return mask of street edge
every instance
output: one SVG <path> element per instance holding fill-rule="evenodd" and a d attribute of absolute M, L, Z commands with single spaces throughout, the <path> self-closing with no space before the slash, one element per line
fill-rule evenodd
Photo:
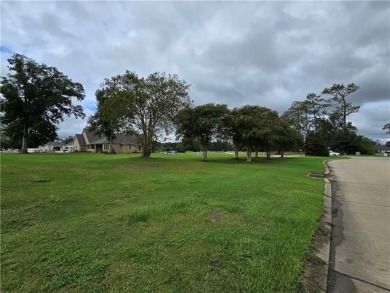
<path fill-rule="evenodd" d="M 322 214 L 319 220 L 317 229 L 312 239 L 312 249 L 304 269 L 303 272 L 301 281 L 302 286 L 300 292 L 313 292 L 326 293 L 328 289 L 328 278 L 330 259 L 330 248 L 332 224 L 332 188 L 331 183 L 327 177 L 330 175 L 330 170 L 327 165 L 328 159 L 322 163 L 325 167 L 324 178 L 323 209 Z"/>
<path fill-rule="evenodd" d="M 332 229 L 332 186 L 330 181 L 328 178 L 330 174 L 330 170 L 327 164 L 330 160 L 326 160 L 324 163 L 325 170 L 324 174 L 325 176 L 324 181 L 325 183 L 324 188 L 323 205 L 324 211 L 321 220 L 320 224 L 326 236 L 326 240 L 322 247 L 318 250 L 317 256 L 323 260 L 325 264 L 324 271 L 324 282 L 323 286 L 324 290 L 323 292 L 327 292 L 328 287 L 330 256 L 331 241 Z"/>

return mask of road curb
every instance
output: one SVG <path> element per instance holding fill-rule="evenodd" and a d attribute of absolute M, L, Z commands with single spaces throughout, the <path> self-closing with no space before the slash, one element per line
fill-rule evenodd
<path fill-rule="evenodd" d="M 324 268 L 325 270 L 324 274 L 325 278 L 323 286 L 326 289 L 322 292 L 327 292 L 328 282 L 329 265 L 330 257 L 331 236 L 332 226 L 332 186 L 330 180 L 327 178 L 330 174 L 330 170 L 327 164 L 328 160 L 324 162 L 325 170 L 325 176 L 324 180 L 325 184 L 324 189 L 324 194 L 323 198 L 324 210 L 320 225 L 324 231 L 326 238 L 324 243 L 322 247 L 320 247 L 317 256 L 323 260 L 326 265 Z"/>
<path fill-rule="evenodd" d="M 312 247 L 312 251 L 303 273 L 304 280 L 303 281 L 303 287 L 305 292 L 313 292 L 326 293 L 328 285 L 328 277 L 330 253 L 331 228 L 332 226 L 332 189 L 331 184 L 327 177 L 329 176 L 330 170 L 326 164 L 328 161 L 324 161 L 325 172 L 323 202 L 323 212 L 318 224 L 318 227 L 313 238 Z"/>
<path fill-rule="evenodd" d="M 329 265 L 330 253 L 331 229 L 332 225 L 332 188 L 331 183 L 327 177 L 329 176 L 330 170 L 327 165 L 327 160 L 324 163 L 325 170 L 324 175 L 325 175 L 324 182 L 323 209 L 323 213 L 320 220 L 319 227 L 316 233 L 315 244 L 315 258 L 318 259 L 321 265 L 318 268 L 318 273 L 319 275 L 318 280 L 319 292 L 327 292 L 328 278 Z"/>

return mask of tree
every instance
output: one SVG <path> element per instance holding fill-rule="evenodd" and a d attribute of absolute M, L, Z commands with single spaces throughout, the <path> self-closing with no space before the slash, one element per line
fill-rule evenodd
<path fill-rule="evenodd" d="M 74 137 L 73 136 L 69 136 L 65 138 L 62 140 L 65 144 L 67 144 L 72 143 L 74 139 Z"/>
<path fill-rule="evenodd" d="M 112 99 L 116 105 L 120 105 L 121 109 L 119 113 L 114 113 L 112 118 L 119 117 L 121 126 L 125 128 L 132 133 L 138 134 L 142 145 L 142 157 L 150 157 L 154 144 L 162 134 L 167 135 L 173 131 L 173 122 L 174 118 L 179 111 L 190 106 L 192 102 L 189 97 L 187 91 L 190 86 L 185 81 L 179 80 L 178 75 L 169 75 L 157 72 L 149 75 L 147 78 L 141 78 L 135 73 L 127 71 L 125 73 L 111 78 L 110 91 L 110 100 Z"/>
<path fill-rule="evenodd" d="M 187 138 L 183 137 L 182 141 L 182 145 L 183 145 L 185 151 L 200 151 L 201 147 L 198 141 L 194 138 Z"/>
<path fill-rule="evenodd" d="M 30 125 L 29 134 L 26 147 L 37 147 L 42 144 L 46 142 L 55 140 L 57 137 L 56 129 L 57 130 L 56 126 L 49 122 L 44 120 L 38 120 Z M 23 126 L 20 121 L 14 121 L 4 126 L 4 130 L 2 134 L 2 138 L 4 136 L 8 145 L 8 148 L 21 149 L 23 140 Z"/>
<path fill-rule="evenodd" d="M 306 100 L 304 102 L 307 110 L 307 114 L 311 116 L 308 119 L 308 123 L 310 123 L 311 129 L 309 130 L 314 130 L 316 133 L 318 129 L 318 121 L 322 116 L 325 112 L 324 110 L 328 105 L 324 103 L 325 101 L 321 96 L 314 93 L 310 93 L 306 96 Z"/>
<path fill-rule="evenodd" d="M 192 108 L 185 109 L 178 114 L 176 118 L 176 126 L 177 128 L 176 133 L 178 137 L 183 137 L 189 139 L 194 138 L 198 140 L 202 148 L 203 154 L 203 160 L 208 160 L 207 154 L 209 145 L 213 139 L 219 136 L 223 136 L 225 123 L 224 122 L 227 118 L 229 114 L 229 111 L 226 105 L 209 103 L 209 104 L 202 105 Z"/>
<path fill-rule="evenodd" d="M 233 145 L 228 140 L 216 139 L 216 140 L 211 142 L 210 146 L 210 150 L 214 151 L 218 151 L 218 152 L 231 150 L 233 149 Z"/>
<path fill-rule="evenodd" d="M 349 122 L 344 128 L 336 130 L 334 134 L 330 143 L 331 148 L 334 150 L 340 151 L 346 154 L 353 154 L 357 151 L 360 151 L 360 146 L 359 137 L 357 134 L 357 129 Z"/>
<path fill-rule="evenodd" d="M 346 86 L 343 84 L 335 84 L 329 88 L 325 88 L 322 93 L 323 94 L 332 96 L 329 102 L 333 103 L 333 106 L 336 106 L 335 112 L 340 113 L 339 115 L 342 117 L 342 127 L 347 127 L 347 116 L 351 114 L 359 111 L 360 106 L 353 106 L 351 102 L 347 102 L 346 98 L 351 94 L 357 91 L 360 87 L 352 83 Z"/>
<path fill-rule="evenodd" d="M 359 136 L 358 138 L 359 150 L 362 153 L 360 154 L 370 155 L 374 155 L 375 153 L 375 142 L 372 140 L 368 138 L 363 136 Z"/>
<path fill-rule="evenodd" d="M 383 128 L 381 129 L 386 130 L 386 134 L 390 134 L 390 123 L 386 123 L 383 127 Z"/>
<path fill-rule="evenodd" d="M 44 64 L 38 64 L 33 60 L 19 54 L 16 54 L 8 60 L 10 73 L 5 77 L 1 77 L 1 84 L 0 91 L 2 95 L 1 100 L 1 121 L 6 127 L 5 131 L 8 135 L 12 131 L 13 141 L 21 140 L 21 146 L 22 152 L 27 153 L 28 139 L 41 139 L 40 143 L 44 143 L 57 137 L 56 130 L 56 124 L 63 120 L 64 115 L 84 118 L 83 108 L 79 105 L 72 105 L 72 99 L 75 98 L 79 101 L 84 100 L 84 90 L 82 84 L 74 82 L 54 67 L 50 67 Z"/>
<path fill-rule="evenodd" d="M 225 126 L 228 132 L 228 135 L 232 138 L 234 153 L 235 151 L 235 159 L 238 159 L 238 156 L 239 152 L 243 145 L 243 135 L 241 129 L 241 125 L 240 127 L 242 117 L 238 107 L 232 110 L 230 114 L 225 121 Z"/>
<path fill-rule="evenodd" d="M 302 136 L 298 131 L 287 124 L 284 120 L 280 119 L 279 118 L 278 124 L 275 128 L 275 132 L 276 136 L 274 142 L 280 153 L 282 158 L 284 157 L 284 154 L 286 150 L 291 150 L 296 149 L 300 146 L 302 145 L 303 140 Z"/>
<path fill-rule="evenodd" d="M 270 149 L 273 145 L 275 134 L 273 126 L 274 126 L 275 122 L 279 118 L 276 112 L 264 107 L 247 105 L 240 108 L 233 109 L 231 117 L 229 120 L 230 124 L 229 132 L 233 140 L 237 159 L 238 149 L 242 146 L 246 146 L 247 158 L 247 162 L 252 162 L 252 150 L 262 147 L 266 148 L 268 154 Z"/>
<path fill-rule="evenodd" d="M 314 156 L 329 156 L 329 151 L 326 143 L 320 134 L 313 131 L 307 134 L 304 147 L 305 155 Z"/>
<path fill-rule="evenodd" d="M 305 101 L 294 101 L 291 105 L 287 111 L 282 114 L 281 118 L 298 131 L 305 137 L 310 130 L 310 125 L 309 114 L 308 103 Z"/>
<path fill-rule="evenodd" d="M 101 86 L 95 93 L 96 98 L 97 102 L 97 110 L 94 115 L 89 118 L 89 128 L 94 131 L 95 131 L 97 135 L 104 135 L 108 138 L 109 142 L 109 152 L 114 154 L 114 150 L 112 146 L 112 143 L 118 133 L 124 131 L 125 127 L 126 111 L 123 106 L 120 98 L 116 95 L 116 91 L 117 81 L 114 77 L 113 79 L 105 79 Z"/>
<path fill-rule="evenodd" d="M 286 128 L 285 130 L 280 119 L 277 112 L 269 109 L 265 109 L 263 117 L 265 128 L 263 131 L 261 142 L 262 143 L 257 146 L 265 148 L 267 159 L 271 159 L 271 151 L 276 148 L 281 147 L 280 142 L 284 142 L 280 139 L 282 135 L 287 135 Z"/>
<path fill-rule="evenodd" d="M 235 153 L 235 158 L 238 159 L 238 152 L 244 145 L 246 149 L 247 162 L 251 162 L 252 158 L 252 149 L 260 135 L 259 131 L 259 127 L 261 127 L 261 122 L 259 121 L 260 107 L 247 105 L 242 107 L 233 109 L 231 115 L 231 119 L 229 119 L 230 133 L 233 141 Z"/>

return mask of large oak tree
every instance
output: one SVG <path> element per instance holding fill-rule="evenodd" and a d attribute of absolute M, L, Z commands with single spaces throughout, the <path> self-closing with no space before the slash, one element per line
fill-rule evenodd
<path fill-rule="evenodd" d="M 6 76 L 2 76 L 0 88 L 1 95 L 1 123 L 5 125 L 5 131 L 12 139 L 22 141 L 21 146 L 22 152 L 27 152 L 28 143 L 28 139 L 36 140 L 40 138 L 40 143 L 44 143 L 56 137 L 56 124 L 63 120 L 65 115 L 84 118 L 83 108 L 79 105 L 72 105 L 73 99 L 80 101 L 84 99 L 84 90 L 82 84 L 74 82 L 54 67 L 47 66 L 46 64 L 38 64 L 33 60 L 19 54 L 16 54 L 8 60 L 10 72 Z"/>

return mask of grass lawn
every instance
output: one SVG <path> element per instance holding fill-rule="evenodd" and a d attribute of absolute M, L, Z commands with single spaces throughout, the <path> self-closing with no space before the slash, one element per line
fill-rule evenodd
<path fill-rule="evenodd" d="M 1 292 L 297 292 L 300 272 L 310 249 L 310 241 L 322 211 L 323 181 L 306 177 L 309 171 L 323 171 L 323 158 L 308 157 L 265 160 L 265 158 L 255 159 L 252 164 L 234 160 L 232 155 L 209 153 L 210 162 L 203 162 L 195 153 L 172 156 L 154 154 L 151 159 L 143 159 L 138 155 L 72 154 L 34 154 L 26 155 L 2 153 L 1 162 Z"/>

